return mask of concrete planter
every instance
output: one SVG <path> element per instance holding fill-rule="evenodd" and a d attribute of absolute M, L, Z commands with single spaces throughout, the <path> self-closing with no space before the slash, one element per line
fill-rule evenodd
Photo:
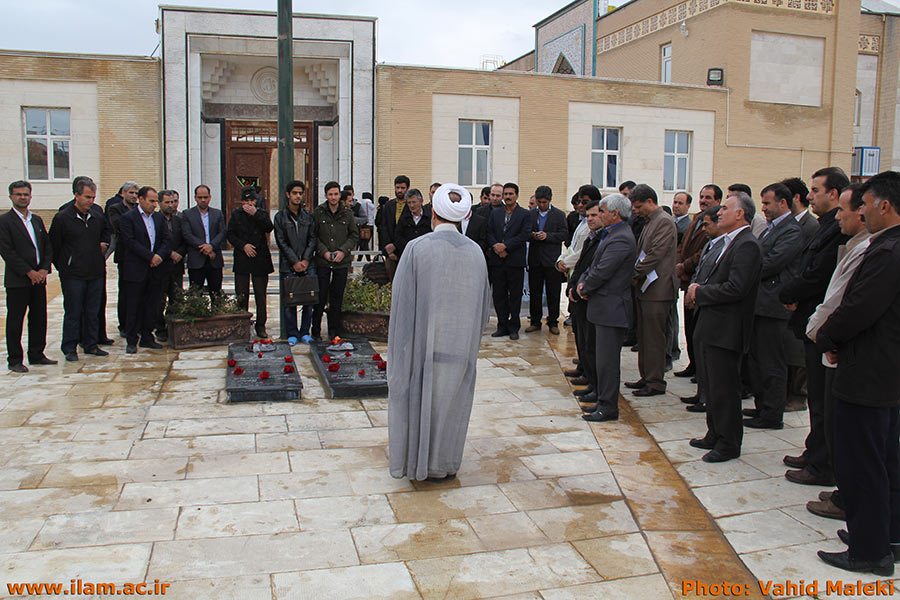
<path fill-rule="evenodd" d="M 343 312 L 343 327 L 348 333 L 366 338 L 370 340 L 387 342 L 389 329 L 389 319 L 390 315 L 386 313 L 379 313 L 348 311 Z"/>
<path fill-rule="evenodd" d="M 168 338 L 174 349 L 181 349 L 223 345 L 234 342 L 249 342 L 251 329 L 250 325 L 251 313 L 247 312 L 241 312 L 191 320 L 167 317 Z"/>

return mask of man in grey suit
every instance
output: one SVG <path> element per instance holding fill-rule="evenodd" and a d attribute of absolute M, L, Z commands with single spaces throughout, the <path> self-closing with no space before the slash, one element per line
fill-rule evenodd
<path fill-rule="evenodd" d="M 803 244 L 803 249 L 807 246 L 819 227 L 818 219 L 813 215 L 809 209 L 810 201 L 810 193 L 808 188 L 802 179 L 795 177 L 786 179 L 781 182 L 790 189 L 792 195 L 791 212 L 801 229 Z"/>
<path fill-rule="evenodd" d="M 183 222 L 183 237 L 187 244 L 187 266 L 190 285 L 202 287 L 205 283 L 211 293 L 221 293 L 224 263 L 222 255 L 222 247 L 226 238 L 226 227 L 222 211 L 209 206 L 211 199 L 211 193 L 208 186 L 201 184 L 194 189 L 195 206 L 182 212 Z"/>
<path fill-rule="evenodd" d="M 599 235 L 601 239 L 594 253 L 590 268 L 581 276 L 576 289 L 578 295 L 587 300 L 587 319 L 595 328 L 596 374 L 595 388 L 597 404 L 584 406 L 582 410 L 587 413 L 582 417 L 588 421 L 599 422 L 617 419 L 620 376 L 620 350 L 632 317 L 632 307 L 630 290 L 632 274 L 637 253 L 634 237 L 627 223 L 631 210 L 631 202 L 621 194 L 612 194 L 600 200 L 599 211 L 603 227 Z"/>
<path fill-rule="evenodd" d="M 677 233 L 674 221 L 658 204 L 656 192 L 647 184 L 638 184 L 631 192 L 629 197 L 634 213 L 646 220 L 638 242 L 638 259 L 634 266 L 633 276 L 637 300 L 638 356 L 640 379 L 634 382 L 626 382 L 625 386 L 634 390 L 633 395 L 640 397 L 665 394 L 666 384 L 664 377 L 667 345 L 666 326 L 670 308 L 676 298 L 675 266 Z"/>
<path fill-rule="evenodd" d="M 753 331 L 748 361 L 750 380 L 754 395 L 756 408 L 747 410 L 748 418 L 744 420 L 745 426 L 762 429 L 781 429 L 784 425 L 782 419 L 787 397 L 787 363 L 783 341 L 791 314 L 780 301 L 779 293 L 784 282 L 789 281 L 793 275 L 791 267 L 802 249 L 802 235 L 799 224 L 790 212 L 793 195 L 786 185 L 774 182 L 761 191 L 762 211 L 766 217 L 767 229 L 759 238 L 762 250 L 761 280 L 756 301 Z"/>

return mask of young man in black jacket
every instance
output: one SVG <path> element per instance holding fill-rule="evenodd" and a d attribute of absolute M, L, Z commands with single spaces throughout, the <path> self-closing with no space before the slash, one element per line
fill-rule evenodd
<path fill-rule="evenodd" d="M 305 185 L 302 181 L 295 180 L 288 183 L 285 190 L 286 206 L 275 215 L 274 222 L 275 239 L 280 252 L 279 269 L 281 279 L 304 276 L 316 277 L 315 267 L 311 265 L 316 249 L 316 224 L 311 214 L 303 208 L 304 201 Z M 301 340 L 307 345 L 312 339 L 309 334 L 312 319 L 313 305 L 306 305 L 301 308 L 301 325 L 297 326 L 297 306 L 285 306 L 283 314 L 285 334 L 291 347 Z"/>

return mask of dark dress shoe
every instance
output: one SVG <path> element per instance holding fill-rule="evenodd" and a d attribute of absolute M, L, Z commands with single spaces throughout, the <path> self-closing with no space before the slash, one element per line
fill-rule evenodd
<path fill-rule="evenodd" d="M 568 318 L 564 320 L 563 325 L 569 327 L 572 325 L 571 318 Z"/>
<path fill-rule="evenodd" d="M 609 411 L 600 409 L 602 410 L 582 415 L 582 417 L 585 421 L 594 422 L 601 422 L 618 420 L 618 411 Z"/>
<path fill-rule="evenodd" d="M 689 441 L 689 445 L 693 447 L 701 449 L 710 450 L 714 448 L 715 444 L 714 442 L 708 440 L 704 437 L 705 438 L 694 438 Z"/>
<path fill-rule="evenodd" d="M 566 369 L 563 374 L 567 377 L 573 378 L 580 377 L 583 375 L 583 371 L 579 369 Z"/>
<path fill-rule="evenodd" d="M 160 342 L 167 342 L 168 340 L 168 336 L 167 332 L 163 331 L 159 331 L 155 334 L 155 338 Z"/>
<path fill-rule="evenodd" d="M 572 360 L 572 364 L 579 365 L 580 363 L 580 359 L 576 358 L 573 358 Z"/>
<path fill-rule="evenodd" d="M 137 346 L 132 344 L 128 344 L 126 347 L 126 353 L 129 354 L 136 354 L 137 352 Z"/>
<path fill-rule="evenodd" d="M 697 378 L 698 377 L 694 376 L 692 378 L 691 376 L 690 382 L 696 384 L 698 383 Z"/>
<path fill-rule="evenodd" d="M 834 519 L 844 521 L 846 520 L 846 515 L 845 511 L 837 506 L 830 500 L 821 500 L 819 501 L 809 501 L 806 505 L 807 510 L 813 514 L 826 518 Z"/>
<path fill-rule="evenodd" d="M 86 350 L 85 349 L 85 354 L 88 354 L 101 357 L 108 356 L 109 354 L 108 352 L 101 349 L 97 346 Z"/>
<path fill-rule="evenodd" d="M 578 376 L 580 377 L 574 378 L 569 382 L 573 385 L 581 386 L 582 385 L 589 385 L 589 380 L 583 376 Z"/>
<path fill-rule="evenodd" d="M 695 368 L 691 365 L 683 370 L 673 373 L 674 377 L 691 377 L 695 375 Z"/>
<path fill-rule="evenodd" d="M 30 370 L 23 364 L 19 363 L 14 365 L 9 366 L 9 370 L 12 372 L 21 373 L 26 373 Z"/>
<path fill-rule="evenodd" d="M 787 455 L 783 457 L 783 462 L 786 466 L 797 469 L 803 469 L 807 464 L 806 458 L 802 455 L 798 456 L 793 456 Z"/>
<path fill-rule="evenodd" d="M 99 340 L 98 339 L 98 344 L 101 345 L 112 345 L 115 343 L 113 339 L 106 337 Z"/>
<path fill-rule="evenodd" d="M 68 362 L 74 362 L 78 361 L 78 357 L 77 352 L 70 352 L 65 354 L 65 360 Z"/>
<path fill-rule="evenodd" d="M 590 413 L 594 412 L 597 408 L 598 405 L 597 405 L 596 401 L 590 404 L 586 404 L 581 406 L 581 409 L 583 413 Z"/>
<path fill-rule="evenodd" d="M 631 395 L 638 397 L 647 397 L 659 395 L 664 395 L 666 391 L 654 389 L 648 386 L 644 386 L 643 388 L 633 391 Z"/>
<path fill-rule="evenodd" d="M 862 560 L 854 559 L 849 556 L 849 550 L 841 552 L 832 552 L 818 551 L 817 555 L 825 563 L 840 569 L 853 572 L 870 572 L 880 576 L 892 576 L 894 572 L 894 559 L 893 554 L 888 554 L 877 560 Z"/>
<path fill-rule="evenodd" d="M 30 365 L 54 365 L 58 364 L 58 361 L 49 358 L 45 356 L 43 356 L 36 360 L 29 360 Z"/>
<path fill-rule="evenodd" d="M 742 414 L 746 417 L 758 417 L 760 412 L 758 408 L 742 408 Z"/>
<path fill-rule="evenodd" d="M 625 382 L 624 385 L 626 388 L 633 389 L 640 389 L 646 386 L 646 382 L 642 379 L 637 381 L 631 382 Z"/>
<path fill-rule="evenodd" d="M 148 340 L 139 342 L 139 346 L 143 348 L 156 349 L 162 349 L 163 347 L 162 345 L 152 340 Z"/>
<path fill-rule="evenodd" d="M 525 334 L 526 333 L 531 333 L 536 331 L 540 331 L 541 327 L 541 325 L 531 325 L 524 329 Z"/>
<path fill-rule="evenodd" d="M 580 396 L 579 402 L 584 403 L 596 403 L 598 400 L 598 395 L 593 391 L 588 394 Z"/>
<path fill-rule="evenodd" d="M 696 394 L 695 395 L 687 397 L 681 397 L 680 399 L 682 403 L 689 404 L 697 404 L 700 400 L 699 396 L 700 395 Z"/>
<path fill-rule="evenodd" d="M 639 349 L 637 345 L 633 345 L 630 349 L 631 352 L 639 352 Z"/>
<path fill-rule="evenodd" d="M 519 335 L 517 331 L 512 331 L 514 332 L 510 332 L 509 337 L 510 340 L 517 340 L 519 339 Z"/>
<path fill-rule="evenodd" d="M 560 331 L 558 327 L 554 325 L 555 326 L 550 326 L 548 329 L 550 334 L 556 335 L 560 335 Z"/>
<path fill-rule="evenodd" d="M 837 531 L 837 535 L 840 541 L 849 546 L 850 544 L 850 540 L 848 531 L 844 529 L 840 529 Z M 892 544 L 892 553 L 894 562 L 900 562 L 900 546 Z"/>
<path fill-rule="evenodd" d="M 785 478 L 793 483 L 807 485 L 834 486 L 834 479 L 815 475 L 805 468 L 797 470 L 789 470 L 785 472 Z"/>
<path fill-rule="evenodd" d="M 503 337 L 509 335 L 509 332 L 504 330 L 498 329 L 496 331 L 491 334 L 491 337 L 497 338 L 499 337 Z M 313 337 L 318 337 L 314 335 L 313 335 Z"/>
<path fill-rule="evenodd" d="M 686 406 L 686 411 L 694 413 L 703 413 L 707 412 L 707 404 L 703 402 L 700 402 Z"/>
<path fill-rule="evenodd" d="M 774 421 L 757 416 L 752 418 L 745 418 L 743 421 L 744 426 L 756 429 L 771 429 L 778 430 L 783 429 L 783 422 Z"/>
<path fill-rule="evenodd" d="M 716 463 L 725 462 L 739 457 L 740 453 L 728 453 L 714 448 L 707 453 L 702 458 L 703 461 L 709 463 Z"/>
<path fill-rule="evenodd" d="M 573 391 L 573 395 L 577 397 L 581 397 L 586 396 L 594 392 L 594 388 L 590 387 L 579 389 Z"/>

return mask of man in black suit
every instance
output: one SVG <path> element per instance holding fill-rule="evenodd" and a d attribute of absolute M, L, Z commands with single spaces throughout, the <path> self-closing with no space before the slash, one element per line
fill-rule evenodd
<path fill-rule="evenodd" d="M 174 301 L 177 293 L 183 290 L 183 283 L 185 259 L 187 252 L 187 246 L 183 236 L 183 222 L 182 217 L 178 212 L 179 197 L 177 192 L 173 190 L 161 190 L 159 194 L 160 213 L 164 218 L 170 241 L 170 252 L 160 267 L 161 274 L 160 287 L 161 291 L 159 306 L 156 318 L 156 337 L 158 341 L 165 342 L 168 338 L 164 313 L 167 305 Z"/>
<path fill-rule="evenodd" d="M 566 217 L 568 236 L 565 245 L 570 246 L 575 231 L 578 227 L 586 218 L 586 212 L 581 198 L 578 193 L 572 195 L 571 202 L 573 209 Z"/>
<path fill-rule="evenodd" d="M 760 284 L 757 296 L 752 340 L 748 358 L 749 375 L 755 398 L 755 409 L 747 409 L 744 424 L 752 428 L 779 429 L 783 428 L 783 414 L 787 399 L 787 362 L 783 340 L 791 314 L 779 299 L 779 293 L 784 283 L 793 277 L 792 267 L 802 248 L 802 233 L 790 210 L 793 195 L 784 184 L 774 183 L 765 187 L 761 193 L 762 211 L 765 215 L 767 228 L 759 238 L 763 258 Z"/>
<path fill-rule="evenodd" d="M 870 571 L 883 577 L 894 574 L 894 561 L 900 558 L 900 403 L 900 370 L 897 359 L 900 343 L 900 172 L 888 171 L 871 178 L 861 186 L 863 205 L 860 209 L 866 228 L 872 235 L 862 262 L 852 276 L 840 304 L 818 331 L 815 343 L 831 364 L 837 364 L 832 387 L 834 402 L 834 470 L 847 518 L 847 530 L 838 531 L 839 538 L 849 545 L 847 551 L 834 553 L 819 551 L 818 556 L 828 564 L 849 571 Z"/>
<path fill-rule="evenodd" d="M 695 326 L 694 333 L 695 357 L 698 361 L 698 377 L 706 378 L 704 385 L 708 393 L 707 423 L 708 431 L 704 437 L 692 439 L 690 443 L 693 447 L 709 450 L 703 457 L 704 462 L 723 462 L 739 456 L 742 442 L 740 379 L 741 355 L 749 348 L 757 290 L 759 286 L 762 257 L 759 243 L 752 234 L 750 224 L 755 213 L 755 205 L 747 194 L 740 192 L 725 200 L 719 212 L 718 231 L 724 238 L 723 247 L 708 274 L 688 287 L 686 298 L 688 305 L 695 308 Z"/>
<path fill-rule="evenodd" d="M 405 175 L 397 175 L 394 180 L 395 198 L 387 201 L 379 211 L 380 219 L 376 218 L 376 223 L 378 234 L 379 248 L 385 257 L 385 265 L 389 280 L 392 280 L 400 256 L 396 252 L 396 230 L 398 221 L 406 206 L 406 193 L 410 187 L 410 179 Z"/>
<path fill-rule="evenodd" d="M 31 365 L 54 364 L 58 362 L 45 357 L 47 314 L 46 280 L 51 268 L 52 251 L 48 234 L 40 217 L 29 210 L 32 194 L 31 184 L 26 181 L 15 181 L 9 185 L 8 192 L 14 208 L 0 217 L 0 254 L 5 264 L 4 285 L 6 289 L 7 316 L 6 321 L 6 340 L 9 370 L 18 373 L 29 372 L 23 363 L 24 356 L 21 341 L 24 319 L 28 314 L 28 360 Z"/>
<path fill-rule="evenodd" d="M 494 305 L 498 321 L 498 327 L 491 337 L 501 337 L 507 335 L 514 341 L 519 338 L 521 304 L 524 282 L 524 270 L 526 263 L 526 242 L 531 234 L 531 225 L 530 212 L 517 204 L 519 190 L 515 183 L 508 183 L 503 186 L 503 208 L 491 211 L 488 227 L 488 244 L 491 249 L 488 256 L 488 263 L 492 284 Z"/>
<path fill-rule="evenodd" d="M 120 190 L 122 201 L 109 203 L 105 214 L 111 237 L 111 244 L 106 256 L 112 255 L 114 263 L 118 266 L 119 279 L 121 280 L 121 254 L 119 238 L 119 222 L 121 216 L 137 207 L 137 197 L 139 186 L 135 181 L 125 182 Z M 117 311 L 118 329 L 120 336 L 124 337 L 127 318 L 127 301 L 124 286 L 118 286 Z M 93 204 L 99 209 L 99 204 Z"/>
<path fill-rule="evenodd" d="M 503 204 L 503 185 L 496 183 L 486 188 L 488 196 L 488 202 L 484 203 L 484 188 L 482 191 L 482 205 L 472 210 L 476 213 L 488 220 L 493 209 L 500 208 Z"/>
<path fill-rule="evenodd" d="M 163 348 L 153 337 L 152 330 L 157 316 L 163 271 L 159 268 L 171 251 L 168 230 L 164 216 L 155 211 L 159 202 L 155 188 L 144 186 L 138 191 L 138 206 L 121 217 L 119 222 L 120 242 L 120 265 L 122 281 L 125 287 L 128 310 L 126 324 L 126 353 L 135 354 L 140 340 L 140 347 L 158 349 Z"/>
<path fill-rule="evenodd" d="M 396 225 L 395 234 L 395 254 L 400 258 L 407 244 L 416 238 L 431 232 L 431 205 L 423 206 L 423 197 L 418 189 L 414 188 L 407 191 L 405 196 L 406 202 L 406 207 L 403 211 Z"/>
<path fill-rule="evenodd" d="M 477 207 L 473 207 L 467 218 L 460 223 L 460 228 L 462 233 L 477 243 L 484 253 L 488 252 L 487 233 L 487 218 L 477 211 Z"/>
<path fill-rule="evenodd" d="M 538 207 L 531 212 L 531 235 L 528 250 L 528 261 L 530 304 L 530 326 L 525 329 L 527 333 L 541 330 L 542 298 L 545 288 L 548 308 L 547 322 L 550 334 L 559 335 L 558 325 L 560 294 L 563 276 L 556 268 L 556 261 L 563 243 L 568 240 L 568 230 L 565 214 L 559 209 L 551 205 L 552 191 L 549 186 L 539 186 L 534 194 Z"/>
<path fill-rule="evenodd" d="M 194 189 L 195 206 L 183 212 L 183 236 L 187 244 L 187 267 L 190 285 L 201 287 L 206 283 L 211 293 L 221 293 L 224 262 L 222 252 L 222 247 L 226 238 L 226 227 L 222 211 L 209 206 L 211 199 L 211 193 L 208 186 L 201 184 Z"/>

